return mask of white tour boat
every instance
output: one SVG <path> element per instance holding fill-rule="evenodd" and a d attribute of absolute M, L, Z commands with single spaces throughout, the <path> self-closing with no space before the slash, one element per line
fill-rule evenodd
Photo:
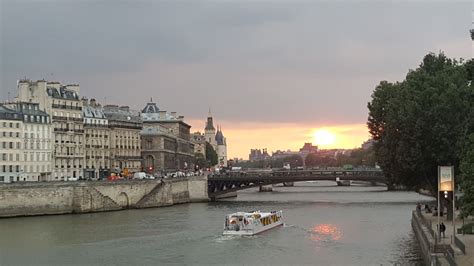
<path fill-rule="evenodd" d="M 282 211 L 262 212 L 258 211 L 252 212 L 237 212 L 226 216 L 224 230 L 223 235 L 253 235 L 267 230 L 283 224 L 282 217 Z"/>

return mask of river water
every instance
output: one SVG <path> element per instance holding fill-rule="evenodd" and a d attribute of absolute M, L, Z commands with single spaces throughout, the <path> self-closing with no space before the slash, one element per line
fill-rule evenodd
<path fill-rule="evenodd" d="M 290 188 L 276 187 L 273 192 L 258 193 L 255 189 L 239 192 L 238 197 L 215 202 L 177 205 L 171 207 L 88 214 L 14 218 L 0 220 L 0 265 L 68 265 L 72 264 L 123 265 L 202 264 L 290 265 L 300 264 L 323 265 L 371 265 L 422 264 L 419 248 L 410 225 L 411 213 L 417 202 L 428 202 L 432 199 L 410 192 L 387 192 L 381 187 L 335 187 L 332 182 L 302 183 Z M 285 225 L 252 237 L 221 236 L 225 215 L 236 211 L 265 210 L 283 210 Z"/>

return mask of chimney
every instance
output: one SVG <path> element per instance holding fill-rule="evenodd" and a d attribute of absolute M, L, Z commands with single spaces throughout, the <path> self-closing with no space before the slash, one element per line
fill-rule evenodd
<path fill-rule="evenodd" d="M 166 118 L 166 111 L 159 111 L 159 119 L 161 120 L 165 120 Z"/>
<path fill-rule="evenodd" d="M 122 111 L 124 111 L 128 112 L 130 110 L 129 107 L 130 106 L 121 106 L 118 108 Z"/>
<path fill-rule="evenodd" d="M 91 100 L 90 98 L 90 104 L 92 107 L 96 107 L 96 101 L 93 97 Z"/>
<path fill-rule="evenodd" d="M 171 116 L 174 118 L 178 117 L 177 116 L 177 112 L 171 112 Z"/>
<path fill-rule="evenodd" d="M 180 115 L 182 116 L 178 116 L 178 120 L 183 121 L 184 120 L 184 116 Z"/>

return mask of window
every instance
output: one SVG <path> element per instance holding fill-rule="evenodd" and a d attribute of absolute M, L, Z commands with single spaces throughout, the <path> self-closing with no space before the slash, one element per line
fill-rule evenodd
<path fill-rule="evenodd" d="M 4 176 L 0 176 L 0 182 L 4 182 Z"/>

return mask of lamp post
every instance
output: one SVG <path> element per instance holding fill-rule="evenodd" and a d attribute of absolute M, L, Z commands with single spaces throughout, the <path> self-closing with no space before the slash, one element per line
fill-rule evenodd
<path fill-rule="evenodd" d="M 438 222 L 438 226 L 439 238 L 441 233 L 439 228 L 440 220 L 440 199 L 441 195 L 440 192 L 443 191 L 444 198 L 447 200 L 449 197 L 449 192 L 452 192 L 452 214 L 453 236 L 454 239 L 455 235 L 455 193 L 454 170 L 454 166 L 438 166 Z"/>

